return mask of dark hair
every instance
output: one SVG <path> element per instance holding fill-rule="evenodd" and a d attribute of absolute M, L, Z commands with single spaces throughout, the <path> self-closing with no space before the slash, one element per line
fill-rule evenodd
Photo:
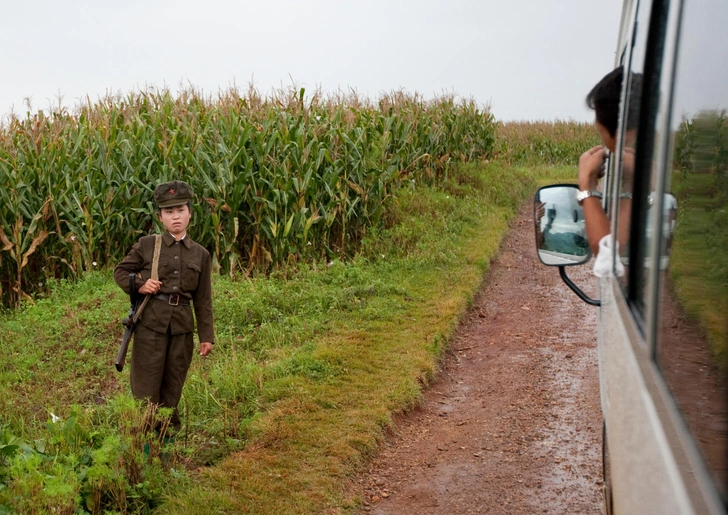
<path fill-rule="evenodd" d="M 623 68 L 620 66 L 603 77 L 593 88 L 586 97 L 586 102 L 588 107 L 595 110 L 596 119 L 599 124 L 606 128 L 612 137 L 616 137 L 620 110 L 620 104 L 623 76 Z M 629 110 L 627 116 L 627 129 L 636 128 L 639 120 L 639 110 L 642 88 L 642 74 L 632 73 L 630 77 L 629 99 Z"/>
<path fill-rule="evenodd" d="M 589 108 L 594 109 L 597 122 L 604 127 L 605 127 L 611 136 L 615 137 L 618 124 L 619 110 L 619 105 L 623 73 L 622 67 L 618 67 L 602 78 L 592 89 L 586 97 L 586 103 Z"/>

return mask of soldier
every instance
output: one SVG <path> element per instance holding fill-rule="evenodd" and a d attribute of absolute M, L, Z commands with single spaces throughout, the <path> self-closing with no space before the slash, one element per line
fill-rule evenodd
<path fill-rule="evenodd" d="M 176 180 L 160 184 L 155 189 L 154 198 L 158 208 L 157 214 L 164 226 L 158 263 L 158 281 L 151 278 L 156 236 L 143 236 L 133 247 L 114 272 L 115 281 L 128 294 L 130 273 L 136 275 L 136 287 L 139 293 L 151 296 L 136 326 L 131 361 L 130 383 L 133 395 L 139 399 L 148 399 L 152 404 L 175 409 L 169 423 L 177 431 L 182 427 L 177 407 L 193 354 L 193 336 L 194 324 L 191 305 L 194 309 L 200 345 L 200 355 L 207 356 L 211 351 L 214 339 L 211 288 L 211 259 L 207 250 L 193 241 L 186 232 L 191 218 L 191 199 L 194 193 L 187 183 Z"/>

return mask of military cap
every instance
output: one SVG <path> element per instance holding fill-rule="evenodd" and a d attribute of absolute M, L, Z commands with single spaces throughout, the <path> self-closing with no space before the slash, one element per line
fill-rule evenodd
<path fill-rule="evenodd" d="M 159 184 L 155 189 L 154 194 L 154 200 L 159 208 L 172 207 L 187 204 L 193 196 L 193 191 L 189 184 L 183 181 L 176 180 Z"/>

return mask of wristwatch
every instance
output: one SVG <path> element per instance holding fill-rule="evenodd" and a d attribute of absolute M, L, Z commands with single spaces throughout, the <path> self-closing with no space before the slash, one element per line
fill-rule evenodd
<path fill-rule="evenodd" d="M 576 198 L 580 205 L 587 197 L 595 197 L 601 199 L 602 197 L 602 193 L 598 191 L 594 190 L 579 190 L 576 194 Z"/>

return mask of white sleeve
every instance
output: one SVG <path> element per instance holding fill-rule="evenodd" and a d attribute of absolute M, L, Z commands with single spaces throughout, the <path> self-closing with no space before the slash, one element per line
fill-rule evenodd
<path fill-rule="evenodd" d="M 618 277 L 624 276 L 624 267 L 619 259 L 614 263 L 613 258 L 614 254 L 611 249 L 614 245 L 612 234 L 608 234 L 600 240 L 598 253 L 595 259 L 593 270 L 594 275 L 598 277 L 611 277 L 615 272 Z M 619 251 L 619 246 L 617 241 L 616 246 L 616 255 Z"/>

